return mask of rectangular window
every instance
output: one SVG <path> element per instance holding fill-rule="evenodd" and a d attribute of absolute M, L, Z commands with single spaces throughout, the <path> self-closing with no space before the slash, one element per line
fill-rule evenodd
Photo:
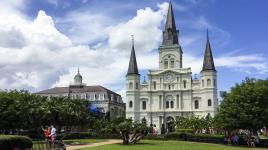
<path fill-rule="evenodd" d="M 177 108 L 179 108 L 179 95 L 177 95 Z"/>
<path fill-rule="evenodd" d="M 143 110 L 146 110 L 146 101 L 144 101 L 143 100 L 142 105 Z"/>
<path fill-rule="evenodd" d="M 168 61 L 166 59 L 164 62 L 164 69 L 167 69 L 168 67 Z"/>
<path fill-rule="evenodd" d="M 183 83 L 183 87 L 186 88 L 186 80 L 184 80 Z"/>
<path fill-rule="evenodd" d="M 156 82 L 154 80 L 153 85 L 154 89 L 156 89 Z"/>
<path fill-rule="evenodd" d="M 171 65 L 170 63 L 172 69 L 173 67 L 174 69 L 174 60 L 172 60 L 170 61 Z"/>
<path fill-rule="evenodd" d="M 159 95 L 159 109 L 163 108 L 162 107 L 162 95 Z"/>

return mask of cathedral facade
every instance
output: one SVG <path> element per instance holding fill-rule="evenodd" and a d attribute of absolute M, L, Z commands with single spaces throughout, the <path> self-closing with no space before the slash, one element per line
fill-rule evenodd
<path fill-rule="evenodd" d="M 162 45 L 158 48 L 159 54 L 159 68 L 156 70 L 148 70 L 148 80 L 140 83 L 140 75 L 138 69 L 135 52 L 134 43 L 133 42 L 129 64 L 128 72 L 126 76 L 126 117 L 131 118 L 136 121 L 140 121 L 145 118 L 148 124 L 155 125 L 159 133 L 161 128 L 168 128 L 168 124 L 179 116 L 188 116 L 193 115 L 203 117 L 209 115 L 213 117 L 217 112 L 218 108 L 217 91 L 217 72 L 214 63 L 209 38 L 207 33 L 207 38 L 202 69 L 200 73 L 200 79 L 193 78 L 191 68 L 183 68 L 182 59 L 183 52 L 179 42 L 179 34 L 176 27 L 172 6 L 170 2 L 165 26 L 163 33 L 163 38 Z"/>

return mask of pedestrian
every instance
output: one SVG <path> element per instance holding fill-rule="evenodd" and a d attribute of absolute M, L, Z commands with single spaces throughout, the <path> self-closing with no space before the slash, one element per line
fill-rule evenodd
<path fill-rule="evenodd" d="M 54 148 L 54 144 L 56 140 L 56 129 L 52 124 L 51 126 L 51 132 L 49 136 L 51 140 L 53 146 Z"/>

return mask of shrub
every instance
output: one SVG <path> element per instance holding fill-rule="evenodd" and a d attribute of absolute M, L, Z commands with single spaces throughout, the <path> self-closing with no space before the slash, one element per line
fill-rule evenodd
<path fill-rule="evenodd" d="M 192 133 L 190 134 L 194 133 L 194 130 L 192 129 L 177 129 L 176 132 L 185 133 Z"/>
<path fill-rule="evenodd" d="M 33 144 L 31 139 L 25 136 L 6 135 L 0 135 L 0 149 L 4 149 L 6 150 L 18 148 L 21 149 L 27 149 L 32 148 Z"/>

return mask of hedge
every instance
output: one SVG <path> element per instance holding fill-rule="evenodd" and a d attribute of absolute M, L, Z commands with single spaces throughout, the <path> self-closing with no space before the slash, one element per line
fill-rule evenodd
<path fill-rule="evenodd" d="M 194 130 L 192 129 L 176 129 L 176 132 L 185 133 L 192 133 L 190 134 L 194 133 Z"/>
<path fill-rule="evenodd" d="M 31 139 L 25 136 L 8 135 L 0 135 L 0 149 L 7 150 L 12 150 L 16 148 L 23 150 L 26 149 L 32 148 L 33 144 Z"/>

